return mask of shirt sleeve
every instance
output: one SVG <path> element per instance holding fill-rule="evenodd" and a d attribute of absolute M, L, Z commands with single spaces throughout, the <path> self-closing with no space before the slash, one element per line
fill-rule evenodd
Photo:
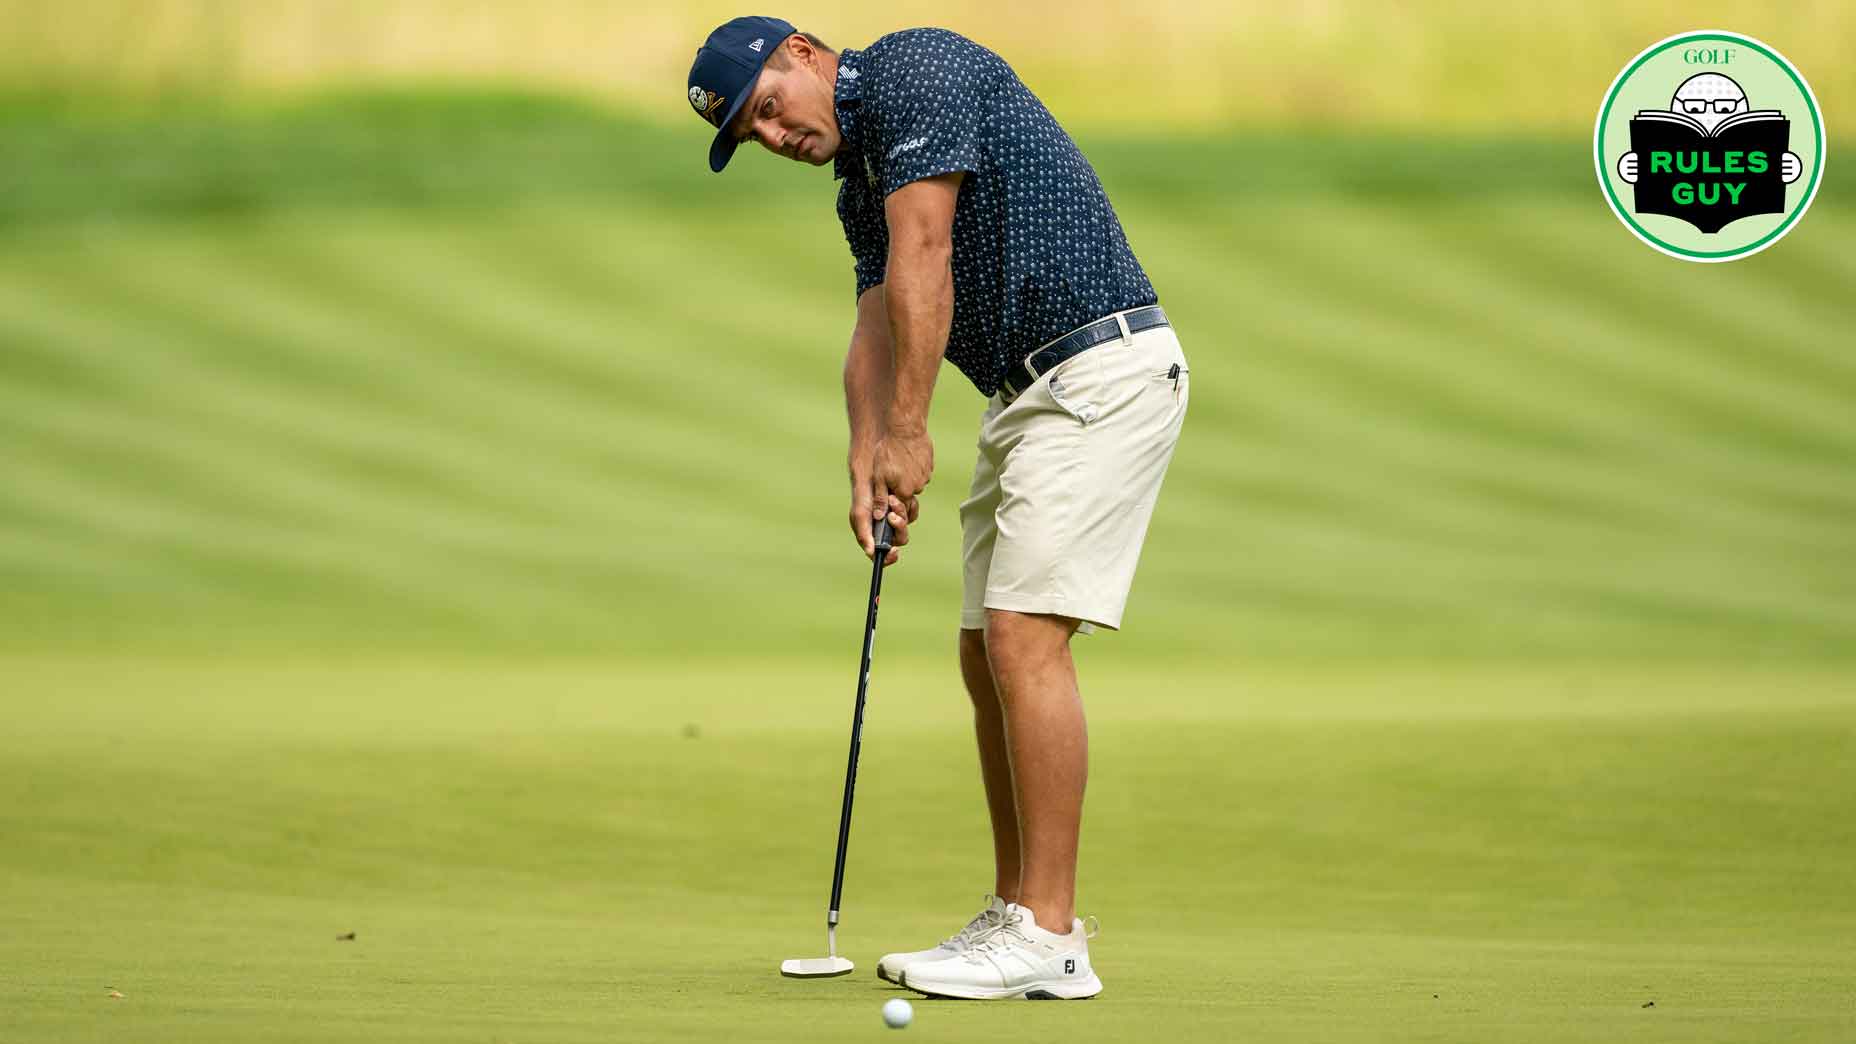
<path fill-rule="evenodd" d="M 884 281 L 888 248 L 888 236 L 886 220 L 870 191 L 864 188 L 853 178 L 847 177 L 840 185 L 837 208 L 854 261 L 855 297 L 860 297 L 866 290 Z"/>
<path fill-rule="evenodd" d="M 950 32 L 925 30 L 914 33 L 885 57 L 880 84 L 866 100 L 866 109 L 874 115 L 874 158 L 880 166 L 882 192 L 885 196 L 912 182 L 956 171 L 978 171 L 980 158 L 979 133 L 995 75 L 990 52 Z"/>

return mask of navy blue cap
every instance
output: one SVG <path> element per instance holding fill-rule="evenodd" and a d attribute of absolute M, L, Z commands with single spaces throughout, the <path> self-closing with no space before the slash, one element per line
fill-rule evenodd
<path fill-rule="evenodd" d="M 738 145 L 728 132 L 729 125 L 751 93 L 766 60 L 785 39 L 797 30 L 782 19 L 759 16 L 735 18 L 714 30 L 696 54 L 690 70 L 688 98 L 695 111 L 719 130 L 709 150 L 709 162 L 713 172 L 723 171 Z"/>

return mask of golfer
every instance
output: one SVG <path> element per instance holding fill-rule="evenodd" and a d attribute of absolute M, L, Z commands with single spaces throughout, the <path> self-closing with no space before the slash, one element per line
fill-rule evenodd
<path fill-rule="evenodd" d="M 987 908 L 940 946 L 882 957 L 877 975 L 924 994 L 970 998 L 1088 998 L 1102 990 L 1074 904 L 1076 860 L 1087 763 L 1086 725 L 1069 645 L 1073 633 L 1119 627 L 1150 517 L 1182 425 L 1188 398 L 1187 361 L 1089 161 L 1005 61 L 984 47 L 945 29 L 908 29 L 840 53 L 777 18 L 731 20 L 709 36 L 690 67 L 688 101 L 716 129 L 708 164 L 719 173 L 744 141 L 832 172 L 841 182 L 836 207 L 854 259 L 856 318 L 843 373 L 849 421 L 850 527 L 867 555 L 873 554 L 872 524 L 886 514 L 902 546 L 934 466 L 928 411 L 943 357 L 987 396 L 971 489 L 959 508 L 965 570 L 958 659 L 974 709 L 980 765 L 991 818 L 996 876 Z"/>

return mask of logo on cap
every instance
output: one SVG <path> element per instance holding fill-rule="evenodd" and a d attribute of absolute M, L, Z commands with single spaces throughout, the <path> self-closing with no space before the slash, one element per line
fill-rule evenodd
<path fill-rule="evenodd" d="M 689 99 L 696 112 L 712 123 L 719 126 L 719 111 L 724 101 L 722 95 L 709 92 L 698 86 L 692 86 L 689 90 Z"/>
<path fill-rule="evenodd" d="M 764 38 L 757 38 L 749 45 L 749 49 L 758 53 L 762 51 L 764 43 Z"/>

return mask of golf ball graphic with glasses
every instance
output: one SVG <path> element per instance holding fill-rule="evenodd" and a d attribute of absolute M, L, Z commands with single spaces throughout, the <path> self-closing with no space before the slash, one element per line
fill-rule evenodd
<path fill-rule="evenodd" d="M 912 1020 L 912 1007 L 908 1001 L 900 998 L 892 998 L 883 1005 L 882 1013 L 885 1024 L 891 1028 L 898 1029 L 907 1027 Z"/>

